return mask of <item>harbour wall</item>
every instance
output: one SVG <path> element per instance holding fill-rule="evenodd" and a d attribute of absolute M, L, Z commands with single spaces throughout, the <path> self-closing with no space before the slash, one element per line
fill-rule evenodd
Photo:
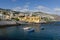
<path fill-rule="evenodd" d="M 0 28 L 3 27 L 12 26 L 14 26 L 19 25 L 15 22 L 17 21 L 0 21 Z"/>

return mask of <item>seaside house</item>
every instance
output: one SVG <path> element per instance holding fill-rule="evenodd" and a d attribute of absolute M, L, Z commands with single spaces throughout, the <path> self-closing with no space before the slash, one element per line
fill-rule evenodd
<path fill-rule="evenodd" d="M 27 16 L 29 17 L 25 17 L 25 21 L 30 22 L 32 22 L 39 23 L 41 19 L 39 16 Z"/>
<path fill-rule="evenodd" d="M 0 19 L 3 20 L 4 20 L 4 16 L 2 11 L 0 9 Z"/>
<path fill-rule="evenodd" d="M 41 17 L 39 16 L 19 16 L 18 18 L 20 21 L 31 22 L 39 23 L 41 19 Z"/>
<path fill-rule="evenodd" d="M 8 15 L 4 15 L 4 20 L 10 20 L 10 16 Z"/>
<path fill-rule="evenodd" d="M 3 14 L 0 13 L 0 20 L 4 19 L 3 18 Z"/>
<path fill-rule="evenodd" d="M 19 14 L 18 20 L 19 19 L 21 21 L 25 21 L 25 15 L 23 14 Z"/>

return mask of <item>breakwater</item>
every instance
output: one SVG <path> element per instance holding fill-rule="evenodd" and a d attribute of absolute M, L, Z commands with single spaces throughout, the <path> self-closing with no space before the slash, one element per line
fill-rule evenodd
<path fill-rule="evenodd" d="M 14 26 L 19 25 L 16 21 L 0 21 L 0 28 L 3 27 L 10 26 Z"/>

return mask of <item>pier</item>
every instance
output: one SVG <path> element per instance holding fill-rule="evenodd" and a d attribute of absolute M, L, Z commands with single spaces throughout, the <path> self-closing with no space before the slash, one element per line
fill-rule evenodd
<path fill-rule="evenodd" d="M 0 28 L 3 28 L 9 26 L 14 26 L 21 25 L 19 24 L 15 21 L 0 21 Z"/>
<path fill-rule="evenodd" d="M 13 26 L 17 26 L 23 24 L 33 24 L 31 25 L 37 24 L 35 25 L 45 23 L 47 23 L 42 21 L 39 23 L 32 23 L 20 21 L 0 21 L 0 28 L 3 28 Z"/>

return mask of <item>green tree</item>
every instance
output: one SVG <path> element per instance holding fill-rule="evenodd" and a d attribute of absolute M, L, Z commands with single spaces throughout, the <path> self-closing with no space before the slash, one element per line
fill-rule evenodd
<path fill-rule="evenodd" d="M 19 19 L 17 18 L 14 19 L 17 21 L 19 21 Z"/>
<path fill-rule="evenodd" d="M 13 20 L 19 21 L 19 19 L 17 18 L 10 18 Z"/>
<path fill-rule="evenodd" d="M 0 20 L 1 22 L 1 17 Z"/>
<path fill-rule="evenodd" d="M 46 22 L 50 22 L 52 20 L 50 18 L 46 17 L 44 19 Z"/>

